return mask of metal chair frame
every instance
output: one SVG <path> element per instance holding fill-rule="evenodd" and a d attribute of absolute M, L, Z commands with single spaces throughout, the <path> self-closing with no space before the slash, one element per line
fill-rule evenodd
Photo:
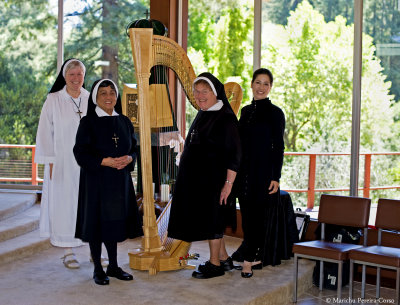
<path fill-rule="evenodd" d="M 297 302 L 297 291 L 298 285 L 297 281 L 298 277 L 298 262 L 299 258 L 303 258 L 320 261 L 320 269 L 319 286 L 319 290 L 323 290 L 324 271 L 323 270 L 324 262 L 331 262 L 339 264 L 338 265 L 337 297 L 341 299 L 342 289 L 342 282 L 343 266 L 343 262 L 349 259 L 342 260 L 338 260 L 324 257 L 298 253 L 294 252 L 294 281 L 293 302 Z M 321 244 L 321 246 L 328 246 L 333 248 L 338 245 L 338 243 L 325 241 L 325 228 L 326 224 L 333 224 L 347 226 L 351 225 L 351 223 L 338 223 L 327 221 L 324 222 L 320 221 L 320 215 L 319 220 L 321 224 L 321 238 L 319 241 Z M 367 228 L 368 223 L 370 204 L 370 199 L 361 198 L 366 205 L 365 208 L 369 208 L 366 216 L 365 214 L 362 221 L 363 225 L 362 227 L 364 232 L 364 246 L 368 245 L 367 244 L 368 226 Z M 344 196 L 326 195 L 321 195 L 321 204 L 324 196 L 335 197 L 339 200 L 347 198 L 358 198 L 356 197 Z M 349 252 L 351 248 L 358 247 L 363 247 L 360 245 L 348 244 L 349 250 L 341 252 L 345 253 Z M 301 242 L 294 245 L 307 246 L 307 242 Z M 348 245 L 346 244 L 340 244 L 343 245 Z"/>
<path fill-rule="evenodd" d="M 393 266 L 371 262 L 367 262 L 362 260 L 352 259 L 350 257 L 349 294 L 349 298 L 352 299 L 353 298 L 354 268 L 354 264 L 358 264 L 362 265 L 362 277 L 361 298 L 365 299 L 366 273 L 366 267 L 368 266 L 377 268 L 376 283 L 376 299 L 380 299 L 381 273 L 381 268 L 386 269 L 392 270 L 396 271 L 396 299 L 395 303 L 398 305 L 400 297 L 400 267 Z M 382 233 L 384 230 L 377 224 L 378 232 L 378 238 L 376 246 L 379 246 L 383 249 L 397 249 L 397 248 L 382 246 Z M 378 202 L 377 219 L 378 221 L 378 213 L 380 213 L 379 204 L 382 204 L 382 200 L 387 200 L 385 199 L 380 199 Z M 373 249 L 374 246 L 365 247 L 365 249 Z M 392 230 L 399 233 L 399 230 L 394 229 Z M 375 255 L 380 255 L 379 253 L 375 253 Z M 400 206 L 400 200 L 398 200 L 399 204 Z M 389 201 L 394 201 L 393 199 Z"/>

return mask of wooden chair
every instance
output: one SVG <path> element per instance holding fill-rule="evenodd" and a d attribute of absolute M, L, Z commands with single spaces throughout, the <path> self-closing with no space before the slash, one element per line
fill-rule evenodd
<path fill-rule="evenodd" d="M 319 289 L 322 290 L 323 286 L 323 268 L 324 262 L 332 262 L 338 264 L 337 297 L 341 299 L 343 264 L 343 262 L 348 260 L 348 254 L 350 250 L 362 247 L 361 245 L 331 242 L 325 241 L 325 224 L 333 224 L 343 226 L 348 226 L 362 228 L 364 229 L 364 243 L 366 246 L 367 236 L 367 229 L 369 217 L 371 200 L 367 198 L 345 196 L 329 195 L 323 194 L 320 200 L 320 204 L 318 216 L 318 222 L 321 223 L 321 239 L 317 240 L 297 243 L 293 244 L 294 262 L 294 287 L 293 302 L 297 302 L 298 258 L 305 258 L 320 261 L 320 266 Z"/>
<path fill-rule="evenodd" d="M 377 267 L 376 286 L 376 298 L 380 298 L 380 274 L 381 268 L 387 269 L 396 270 L 396 304 L 399 304 L 400 272 L 400 249 L 398 248 L 383 245 L 385 241 L 382 244 L 382 231 L 385 230 L 397 231 L 396 233 L 400 234 L 400 200 L 379 199 L 378 204 L 375 225 L 378 230 L 378 240 L 377 245 L 374 245 L 357 249 L 351 250 L 349 254 L 350 262 L 350 277 L 349 294 L 351 300 L 353 293 L 353 271 L 354 263 L 360 264 L 363 266 L 362 275 L 362 284 L 361 297 L 365 299 L 366 271 L 366 266 L 370 266 Z"/>

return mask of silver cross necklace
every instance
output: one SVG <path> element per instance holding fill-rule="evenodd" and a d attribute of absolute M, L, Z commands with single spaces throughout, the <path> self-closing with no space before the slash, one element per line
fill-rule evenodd
<path fill-rule="evenodd" d="M 80 111 L 81 101 L 81 97 L 79 100 L 79 106 L 71 96 L 71 100 L 72 100 L 74 104 L 77 108 L 78 111 L 76 112 L 79 116 L 81 120 L 82 117 L 81 116 L 82 112 Z"/>

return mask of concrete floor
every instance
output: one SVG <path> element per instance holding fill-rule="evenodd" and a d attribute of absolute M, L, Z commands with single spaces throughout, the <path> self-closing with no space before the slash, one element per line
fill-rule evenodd
<path fill-rule="evenodd" d="M 375 289 L 375 285 L 366 284 L 366 292 L 365 299 L 361 299 L 361 283 L 356 281 L 354 285 L 353 296 L 352 300 L 349 297 L 348 286 L 345 286 L 342 291 L 342 298 L 340 299 L 337 298 L 336 291 L 331 290 L 327 290 L 319 291 L 318 287 L 314 286 L 309 289 L 306 293 L 302 294 L 298 300 L 297 305 L 316 305 L 337 304 L 341 304 L 345 305 L 350 304 L 360 305 L 369 304 L 395 304 L 395 290 L 389 288 L 381 287 L 380 295 L 381 299 L 376 299 Z"/>
<path fill-rule="evenodd" d="M 134 304 L 167 304 L 205 304 L 209 305 L 228 304 L 261 304 L 286 305 L 291 304 L 292 290 L 292 260 L 285 261 L 279 266 L 255 270 L 254 276 L 249 279 L 242 279 L 239 271 L 228 272 L 222 277 L 206 280 L 198 280 L 191 277 L 192 270 L 183 270 L 158 273 L 154 276 L 150 276 L 147 271 L 130 270 L 128 252 L 140 246 L 140 238 L 119 244 L 119 263 L 124 270 L 133 274 L 135 280 L 127 283 L 110 277 L 110 286 L 97 286 L 92 279 L 93 266 L 89 261 L 89 250 L 87 245 L 75 249 L 78 259 L 81 263 L 81 268 L 76 270 L 66 269 L 62 263 L 63 249 L 54 247 L 47 242 L 47 246 L 22 259 L 18 259 L 18 253 L 13 253 L 9 260 L 0 260 L 0 305 L 36 305 L 58 304 L 63 305 L 86 304 Z M 310 305 L 338 303 L 343 304 L 361 304 L 394 303 L 395 295 L 394 289 L 381 288 L 381 300 L 375 300 L 375 286 L 367 284 L 367 300 L 360 300 L 360 283 L 355 283 L 354 296 L 352 300 L 348 299 L 348 287 L 343 287 L 343 296 L 341 300 L 336 300 L 336 292 L 331 290 L 320 291 L 311 284 L 311 275 L 315 263 L 305 260 L 300 260 L 299 278 L 298 305 Z M 12 193 L 14 197 L 18 195 L 23 197 L 15 207 L 14 199 L 12 205 L 5 199 L 1 200 L 0 218 L 9 217 L 10 207 L 14 215 L 32 204 L 25 196 Z M 208 245 L 206 241 L 193 243 L 190 253 L 200 253 L 199 260 L 190 262 L 197 265 L 208 259 Z M 227 253 L 232 253 L 242 241 L 232 237 L 226 237 Z M 38 237 L 38 230 L 25 235 L 31 241 Z M 1 222 L 5 226 L 7 221 L 16 222 L 15 217 Z M 5 247 L 4 241 L 0 246 L 0 253 Z M 2 209 L 7 211 L 7 215 L 2 217 Z"/>
<path fill-rule="evenodd" d="M 54 247 L 31 256 L 8 264 L 0 265 L 0 305 L 45 305 L 50 304 L 69 305 L 82 304 L 86 305 L 97 304 L 143 304 L 148 305 L 157 304 L 206 304 L 210 305 L 227 304 L 288 304 L 292 293 L 292 260 L 285 261 L 279 266 L 267 267 L 262 270 L 255 270 L 253 278 L 243 279 L 238 271 L 227 272 L 224 276 L 206 280 L 195 279 L 191 277 L 192 270 L 185 270 L 161 272 L 151 277 L 147 271 L 130 270 L 129 265 L 129 258 L 127 253 L 131 250 L 140 246 L 140 238 L 120 243 L 118 257 L 120 266 L 125 270 L 133 274 L 134 280 L 130 282 L 124 282 L 110 277 L 110 286 L 99 286 L 94 283 L 92 278 L 93 266 L 89 261 L 89 250 L 87 245 L 75 249 L 82 268 L 73 270 L 65 268 L 62 263 L 63 249 Z M 299 293 L 303 293 L 311 287 L 310 281 L 313 264 L 306 260 L 301 260 L 299 272 L 300 282 Z M 208 259 L 208 245 L 206 241 L 193 243 L 190 253 L 200 253 L 200 259 L 191 262 L 196 265 Z M 228 252 L 232 253 L 238 246 L 242 240 L 227 236 L 226 241 Z"/>

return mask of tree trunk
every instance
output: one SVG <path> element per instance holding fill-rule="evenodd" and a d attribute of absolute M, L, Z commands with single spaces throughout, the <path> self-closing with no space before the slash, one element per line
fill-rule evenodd
<path fill-rule="evenodd" d="M 112 80 L 118 84 L 118 48 L 117 44 L 112 44 L 110 43 L 113 37 L 117 37 L 118 35 L 117 29 L 113 26 L 112 17 L 113 19 L 113 14 L 112 10 L 117 6 L 117 0 L 103 0 L 102 21 L 102 35 L 103 39 L 102 52 L 102 60 L 109 63 L 108 65 L 102 65 L 102 78 L 107 78 Z"/>

